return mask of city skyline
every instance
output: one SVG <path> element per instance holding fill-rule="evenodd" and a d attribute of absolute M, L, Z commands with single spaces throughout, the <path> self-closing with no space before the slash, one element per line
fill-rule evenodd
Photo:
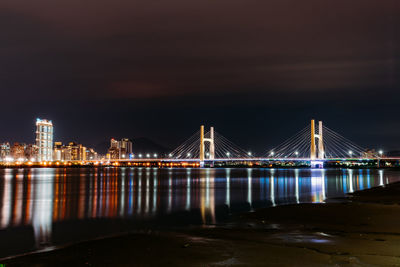
<path fill-rule="evenodd" d="M 36 118 L 36 130 L 35 132 L 36 136 L 33 142 L 17 140 L 18 141 L 2 140 L 0 136 L 0 144 L 20 144 L 18 143 L 27 144 L 33 144 L 37 146 L 40 151 L 40 133 L 38 136 L 39 126 L 42 122 L 45 125 L 49 125 L 53 127 L 52 120 L 48 120 L 44 119 Z M 65 142 L 66 143 L 83 143 L 76 140 L 80 138 L 74 139 L 70 138 L 66 140 L 59 138 L 54 139 L 53 134 L 53 128 L 50 128 L 52 132 L 51 139 L 51 151 L 53 146 L 57 144 L 61 145 Z M 131 142 L 132 139 L 124 137 L 117 138 L 113 137 L 104 137 L 107 142 L 111 139 L 111 144 L 109 148 L 100 148 L 100 152 L 103 154 L 110 154 L 109 150 L 113 147 L 113 141 L 116 142 L 116 139 L 122 139 L 122 141 L 117 141 L 124 143 L 124 140 Z M 364 149 L 372 149 L 378 151 L 383 151 L 383 146 L 369 145 L 364 147 Z M 271 145 L 265 149 L 261 148 L 262 149 L 248 149 L 248 151 L 252 151 L 256 153 L 262 153 L 266 152 L 266 149 L 269 149 L 273 146 Z M 102 143 L 95 144 L 91 143 L 88 145 L 91 147 L 101 147 L 105 144 L 104 140 Z M 167 155 L 167 150 L 172 148 L 168 146 L 162 146 L 163 154 Z M 127 155 L 132 154 L 132 142 L 129 148 L 123 148 L 128 151 Z M 386 152 L 397 152 L 396 148 L 385 149 Z M 156 150 L 154 151 L 141 151 L 137 153 L 149 153 L 147 152 L 153 153 L 158 151 Z M 158 146 L 160 145 L 157 142 L 152 144 Z M 147 140 L 151 142 L 152 140 L 143 137 Z"/>
<path fill-rule="evenodd" d="M 153 151 L 147 149 L 138 151 L 132 151 L 132 142 L 129 141 L 137 138 L 130 139 L 125 137 L 120 138 L 108 137 L 104 137 L 107 142 L 111 142 L 109 148 L 98 148 L 104 146 L 105 142 L 98 144 L 89 144 L 90 153 L 97 156 L 97 152 L 100 152 L 100 154 L 109 158 L 118 158 L 122 159 L 131 157 L 134 153 L 138 154 L 140 153 L 146 155 L 146 153 L 150 153 L 152 155 L 161 151 L 153 148 Z M 47 139 L 43 139 L 43 141 L 40 138 L 41 133 L 39 133 L 39 125 L 51 125 L 51 140 L 48 146 L 52 154 L 57 152 L 53 150 L 53 146 L 64 146 L 64 143 L 71 145 L 75 144 L 81 146 L 86 149 L 87 148 L 82 146 L 82 142 L 77 141 L 79 139 L 71 139 L 63 140 L 59 138 L 53 138 L 53 125 L 51 120 L 42 119 L 36 118 L 36 132 L 35 130 L 36 137 L 33 142 L 27 142 L 4 140 L 0 140 L 0 144 L 4 145 L 8 144 L 10 150 L 12 144 L 17 147 L 21 143 L 24 147 L 24 149 L 30 149 L 29 146 L 36 145 L 39 155 L 41 154 L 40 142 L 46 141 L 47 144 Z M 363 147 L 364 150 L 380 151 L 398 154 L 398 150 L 394 148 L 384 149 L 382 146 L 371 145 Z M 271 144 L 268 148 L 248 149 L 249 153 L 262 154 L 268 153 L 267 151 L 273 147 Z M 167 156 L 169 148 L 172 152 L 171 147 L 165 146 L 164 147 L 160 146 L 162 151 L 160 155 Z M 51 153 L 51 156 L 42 158 L 38 161 L 54 159 Z M 123 151 L 128 151 L 121 153 L 120 147 L 122 143 Z M 130 143 L 129 147 L 126 149 L 126 142 Z M 118 148 L 117 151 L 110 151 L 114 148 Z M 151 145 L 159 146 L 158 142 Z M 93 148 L 100 151 L 95 152 Z M 117 156 L 116 155 L 123 155 L 123 157 Z M 121 141 L 117 141 L 116 139 L 121 139 Z M 112 144 L 116 143 L 118 147 Z M 29 159 L 28 155 L 25 159 Z M 149 138 L 148 141 L 152 142 Z M 60 156 L 56 157 L 60 159 Z"/>
<path fill-rule="evenodd" d="M 60 141 L 54 141 L 54 128 L 52 120 L 36 118 L 35 144 L 15 143 L 11 146 L 9 142 L 0 143 L 0 162 L 6 165 L 13 163 L 17 165 L 23 164 L 29 166 L 37 163 L 47 166 L 47 162 L 56 164 L 74 162 L 74 164 L 102 164 L 111 165 L 123 163 L 128 165 L 135 164 L 155 164 L 159 167 L 168 166 L 175 164 L 185 166 L 192 164 L 203 167 L 207 160 L 212 166 L 220 164 L 244 164 L 252 166 L 254 160 L 258 166 L 272 161 L 279 165 L 283 164 L 303 166 L 310 163 L 312 168 L 318 166 L 323 167 L 325 163 L 363 166 L 369 166 L 376 163 L 380 167 L 380 160 L 384 158 L 386 166 L 397 166 L 396 163 L 386 161 L 398 161 L 399 151 L 385 151 L 381 148 L 362 147 L 325 126 L 322 121 L 318 121 L 317 128 L 314 118 L 309 125 L 275 147 L 271 147 L 262 154 L 242 148 L 215 131 L 213 125 L 206 132 L 204 125 L 200 125 L 200 130 L 186 140 L 173 150 L 166 151 L 133 150 L 132 141 L 127 138 L 117 139 L 111 138 L 106 153 L 100 154 L 93 148 L 71 141 L 65 144 Z M 145 160 L 150 160 L 154 159 L 152 163 Z"/>

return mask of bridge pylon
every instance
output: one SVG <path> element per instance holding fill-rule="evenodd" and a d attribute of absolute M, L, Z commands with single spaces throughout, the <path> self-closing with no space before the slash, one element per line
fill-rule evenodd
<path fill-rule="evenodd" d="M 323 139 L 323 125 L 322 121 L 319 121 L 318 134 L 316 134 L 315 129 L 315 121 L 313 118 L 311 121 L 311 139 L 310 158 L 311 160 L 320 159 L 324 159 L 325 157 L 325 153 Z M 318 138 L 318 154 L 317 152 L 315 138 Z"/>
<path fill-rule="evenodd" d="M 210 133 L 209 138 L 205 138 L 204 133 L 204 125 L 201 125 L 200 128 L 200 157 L 199 155 L 200 162 L 204 162 L 205 158 L 205 142 L 209 142 L 209 159 L 213 160 L 214 158 L 215 160 L 215 152 L 214 133 L 214 127 L 210 127 Z"/>

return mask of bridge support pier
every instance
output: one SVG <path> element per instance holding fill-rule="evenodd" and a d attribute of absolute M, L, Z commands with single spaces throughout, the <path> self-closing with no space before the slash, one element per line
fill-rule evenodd
<path fill-rule="evenodd" d="M 204 154 L 205 149 L 204 140 L 204 125 L 201 125 L 200 128 L 200 154 L 199 159 L 200 157 L 200 162 L 204 162 L 202 163 L 204 164 L 205 155 Z"/>
<path fill-rule="evenodd" d="M 324 149 L 323 138 L 323 126 L 322 121 L 319 121 L 319 125 L 318 138 L 318 159 L 324 159 L 325 155 Z"/>
<path fill-rule="evenodd" d="M 205 154 L 205 142 L 208 142 L 209 144 L 209 154 L 208 159 L 212 160 L 215 159 L 215 152 L 214 133 L 214 127 L 210 127 L 210 133 L 209 138 L 205 138 L 204 127 L 204 125 L 201 125 L 200 128 L 200 155 L 199 157 L 200 161 L 200 165 L 203 165 L 204 167 L 204 160 L 206 159 Z"/>
<path fill-rule="evenodd" d="M 320 167 L 321 161 L 323 165 L 323 160 L 325 157 L 324 145 L 323 140 L 323 125 L 322 121 L 319 121 L 318 130 L 318 134 L 316 134 L 315 129 L 315 121 L 313 118 L 311 121 L 311 142 L 310 153 L 311 167 L 313 168 L 319 165 Z M 318 138 L 318 154 L 316 145 L 315 138 Z M 317 163 L 315 160 L 318 159 Z"/>
<path fill-rule="evenodd" d="M 210 142 L 210 148 L 209 146 L 210 153 L 210 157 L 208 158 L 213 160 L 215 157 L 215 152 L 214 135 L 214 127 L 210 127 L 210 138 L 205 140 Z"/>
<path fill-rule="evenodd" d="M 310 153 L 310 158 L 312 161 L 316 159 L 316 153 L 315 136 L 315 120 L 311 120 L 311 146 L 310 150 L 311 154 Z"/>

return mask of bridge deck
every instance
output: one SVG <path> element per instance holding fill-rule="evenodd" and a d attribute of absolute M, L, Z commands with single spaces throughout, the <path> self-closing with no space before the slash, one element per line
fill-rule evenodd
<path fill-rule="evenodd" d="M 269 158 L 256 157 L 252 158 L 228 158 L 206 159 L 203 161 L 208 162 L 227 162 L 238 161 L 242 162 L 259 161 L 313 161 L 309 158 Z M 136 158 L 132 159 L 121 159 L 99 160 L 86 160 L 86 162 L 97 162 L 101 161 L 122 162 L 200 162 L 200 159 L 183 159 L 161 158 Z M 400 160 L 400 157 L 387 157 L 383 158 L 335 158 L 317 159 L 314 161 L 357 161 L 380 160 Z"/>

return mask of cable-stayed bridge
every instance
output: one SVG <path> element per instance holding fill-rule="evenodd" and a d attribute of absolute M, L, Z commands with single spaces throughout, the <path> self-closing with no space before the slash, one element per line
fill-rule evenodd
<path fill-rule="evenodd" d="M 325 163 L 334 162 L 356 161 L 360 162 L 377 161 L 379 167 L 379 162 L 382 158 L 382 152 L 376 152 L 372 150 L 365 149 L 324 125 L 320 120 L 317 125 L 312 119 L 310 124 L 277 146 L 266 150 L 263 155 L 257 156 L 252 153 L 241 148 L 216 131 L 211 127 L 207 132 L 202 124 L 199 130 L 166 156 L 161 158 L 141 157 L 142 156 L 131 159 L 119 160 L 112 160 L 118 162 L 146 163 L 155 162 L 160 166 L 176 166 L 177 163 L 192 164 L 192 166 L 212 166 L 226 162 L 247 163 L 261 162 L 265 163 L 272 162 L 292 162 L 314 167 L 323 167 Z"/>
<path fill-rule="evenodd" d="M 209 131 L 205 133 L 204 130 L 204 126 L 201 126 L 199 131 L 194 134 L 188 139 L 169 154 L 167 158 L 174 159 L 195 159 L 200 161 L 211 160 L 232 159 L 243 158 L 247 159 L 251 158 L 252 154 L 246 151 L 215 131 L 212 126 Z"/>

